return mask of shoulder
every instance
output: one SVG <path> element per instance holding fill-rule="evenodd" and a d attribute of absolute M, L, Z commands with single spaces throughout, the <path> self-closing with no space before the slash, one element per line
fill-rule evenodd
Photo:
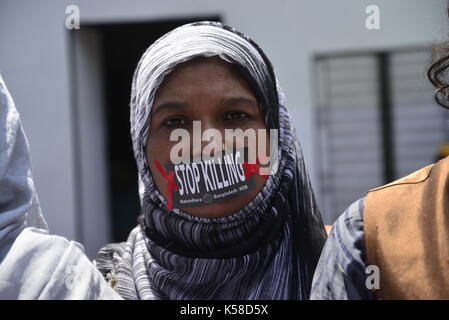
<path fill-rule="evenodd" d="M 339 258 L 344 265 L 357 263 L 356 264 L 361 266 L 365 264 L 365 258 L 364 254 L 365 250 L 364 245 L 364 214 L 363 216 L 365 201 L 365 196 L 351 204 L 339 217 L 332 226 L 327 245 L 343 253 Z"/>
<path fill-rule="evenodd" d="M 385 185 L 369 190 L 366 197 L 364 213 L 365 227 L 365 233 L 369 244 L 372 244 L 373 236 L 377 237 L 380 227 L 384 226 L 388 228 L 392 226 L 398 226 L 395 221 L 409 221 L 403 219 L 420 210 L 427 211 L 426 207 L 431 207 L 434 200 L 439 199 L 438 202 L 447 197 L 441 186 L 446 184 L 449 174 L 449 158 L 445 158 L 435 163 L 422 168 L 410 174 Z M 426 194 L 442 194 L 443 198 L 434 196 L 430 198 Z"/>
<path fill-rule="evenodd" d="M 365 287 L 366 273 L 366 262 L 364 242 L 363 221 L 363 215 L 365 198 L 361 198 L 350 205 L 339 217 L 333 225 L 331 231 L 324 247 L 314 276 L 311 295 L 312 299 L 370 299 L 370 294 Z"/>
<path fill-rule="evenodd" d="M 83 246 L 75 242 L 71 242 L 64 238 L 56 235 L 51 235 L 45 230 L 34 228 L 25 228 L 15 240 L 0 266 L 0 271 L 3 271 L 10 263 L 15 262 L 21 263 L 21 268 L 12 274 L 14 275 L 18 275 L 18 273 L 26 273 L 32 270 L 39 270 L 48 266 L 58 264 L 61 258 L 69 247 L 73 250 L 83 251 Z M 43 261 L 47 262 L 43 265 L 41 262 Z"/>
<path fill-rule="evenodd" d="M 408 175 L 389 183 L 376 188 L 374 188 L 368 191 L 368 194 L 381 191 L 388 189 L 392 187 L 408 185 L 419 184 L 424 182 L 431 176 L 433 171 L 436 166 L 438 167 L 445 166 L 449 166 L 449 157 L 446 158 L 415 171 Z"/>
<path fill-rule="evenodd" d="M 331 229 L 335 231 L 334 232 L 333 236 L 337 238 L 346 243 L 350 243 L 361 240 L 363 238 L 364 216 L 364 212 L 366 197 L 363 197 L 352 203 L 338 218 Z"/>

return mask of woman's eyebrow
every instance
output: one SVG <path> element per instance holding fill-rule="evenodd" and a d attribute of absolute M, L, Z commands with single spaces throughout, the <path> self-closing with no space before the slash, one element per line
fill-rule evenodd
<path fill-rule="evenodd" d="M 183 102 L 179 102 L 169 101 L 170 102 L 165 102 L 160 104 L 156 106 L 154 110 L 154 114 L 155 114 L 164 110 L 174 110 L 184 108 L 187 106 L 187 103 Z"/>
<path fill-rule="evenodd" d="M 257 108 L 259 108 L 259 106 L 258 102 L 253 99 L 248 98 L 239 96 L 237 97 L 227 97 L 222 99 L 219 103 L 220 105 L 225 106 L 230 106 L 235 105 L 241 103 L 249 104 Z"/>

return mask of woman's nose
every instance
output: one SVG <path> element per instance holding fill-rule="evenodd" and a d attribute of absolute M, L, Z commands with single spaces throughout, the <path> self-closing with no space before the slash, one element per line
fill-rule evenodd
<path fill-rule="evenodd" d="M 194 133 L 192 136 L 192 140 L 193 154 L 196 155 L 201 154 L 204 150 L 206 146 L 212 147 L 213 145 L 215 153 L 222 150 L 225 139 L 225 130 L 220 123 L 212 119 L 207 118 L 199 119 L 197 125 L 201 126 L 195 130 L 200 133 L 199 135 Z M 200 142 L 195 140 L 200 139 Z M 202 150 L 198 150 L 199 147 Z"/>

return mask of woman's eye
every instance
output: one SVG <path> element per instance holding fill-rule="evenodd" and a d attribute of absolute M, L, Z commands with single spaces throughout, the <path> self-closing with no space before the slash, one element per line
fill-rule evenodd
<path fill-rule="evenodd" d="M 163 124 L 165 126 L 170 127 L 174 127 L 183 126 L 187 124 L 187 120 L 181 117 L 175 117 L 164 121 Z"/>
<path fill-rule="evenodd" d="M 231 112 L 226 115 L 225 119 L 228 120 L 239 119 L 246 118 L 249 116 L 246 113 L 242 112 Z"/>

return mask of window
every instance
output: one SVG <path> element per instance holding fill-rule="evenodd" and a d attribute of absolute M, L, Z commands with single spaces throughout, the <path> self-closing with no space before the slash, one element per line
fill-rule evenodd
<path fill-rule="evenodd" d="M 331 223 L 353 202 L 364 195 L 370 189 L 384 184 L 406 175 L 435 161 L 439 145 L 447 138 L 447 112 L 433 103 L 433 89 L 427 81 L 425 73 L 430 61 L 430 48 L 354 54 L 323 55 L 317 56 L 315 61 L 317 88 L 317 106 L 316 110 L 317 128 L 317 140 L 316 149 L 319 161 L 320 206 L 326 222 Z"/>

